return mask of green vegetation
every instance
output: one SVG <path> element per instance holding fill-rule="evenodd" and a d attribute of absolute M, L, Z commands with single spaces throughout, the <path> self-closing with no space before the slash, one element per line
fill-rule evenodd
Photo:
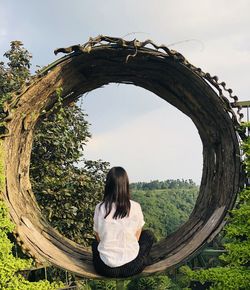
<path fill-rule="evenodd" d="M 127 290 L 149 290 L 147 289 L 154 290 L 159 290 L 174 289 L 171 287 L 174 287 L 173 282 L 172 284 L 171 279 L 166 276 L 160 275 L 162 276 L 154 276 L 141 278 L 137 278 L 133 279 L 129 282 L 127 286 Z"/>
<path fill-rule="evenodd" d="M 19 90 L 22 85 L 29 79 L 30 75 L 30 66 L 31 54 L 25 49 L 20 41 L 12 41 L 10 50 L 3 55 L 8 59 L 7 67 L 4 62 L 0 62 L 0 91 L 1 101 L 3 100 L 3 96 L 5 96 L 12 92 Z"/>
<path fill-rule="evenodd" d="M 138 278 L 134 278 L 130 280 L 117 280 L 119 281 L 111 280 L 90 280 L 83 282 L 83 287 L 78 289 L 85 290 L 114 290 L 118 289 L 135 290 L 165 290 L 169 289 L 176 290 L 180 289 L 172 282 L 170 278 L 169 278 L 165 275 L 158 275 L 154 276 Z M 118 286 L 117 284 L 118 281 Z"/>
<path fill-rule="evenodd" d="M 198 186 L 191 180 L 169 180 L 161 181 L 155 180 L 157 181 L 135 183 L 131 185 L 132 192 L 131 195 L 132 199 L 138 201 L 141 205 L 146 223 L 144 227 L 152 229 L 158 239 L 165 237 L 176 229 L 187 220 L 194 206 L 198 192 Z"/>
<path fill-rule="evenodd" d="M 85 119 L 85 115 L 74 103 L 70 107 L 62 108 L 55 114 L 52 114 L 41 123 L 35 134 L 32 151 L 31 166 L 30 170 L 32 187 L 44 215 L 52 225 L 69 238 L 79 243 L 86 245 L 93 236 L 92 217 L 95 205 L 101 199 L 104 181 L 108 166 L 108 162 L 96 161 L 92 161 L 83 159 L 83 150 L 87 140 L 90 136 L 88 129 L 88 123 Z M 82 160 L 84 167 L 77 167 L 76 163 Z"/>
<path fill-rule="evenodd" d="M 17 274 L 19 270 L 31 268 L 32 264 L 32 260 L 22 259 L 13 256 L 12 251 L 13 244 L 9 241 L 8 234 L 12 232 L 15 226 L 10 222 L 7 209 L 3 201 L 0 201 L 0 289 L 9 290 L 50 290 L 57 289 L 62 286 L 62 283 L 52 283 L 52 284 L 47 281 L 32 282 L 27 281 L 21 274 Z"/>

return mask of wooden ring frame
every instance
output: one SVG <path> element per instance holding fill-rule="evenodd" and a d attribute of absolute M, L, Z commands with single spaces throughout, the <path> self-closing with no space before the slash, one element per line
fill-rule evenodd
<path fill-rule="evenodd" d="M 57 101 L 56 88 L 62 88 L 62 98 L 65 106 L 78 98 L 85 93 L 110 83 L 120 83 L 131 84 L 142 87 L 154 93 L 174 106 L 191 118 L 197 128 L 203 144 L 203 172 L 198 199 L 189 220 L 175 232 L 154 245 L 151 251 L 152 264 L 145 268 L 144 273 L 151 273 L 160 272 L 175 266 L 188 259 L 203 246 L 211 241 L 224 225 L 224 218 L 228 210 L 232 208 L 239 188 L 240 170 L 239 144 L 234 122 L 228 109 L 228 102 L 224 101 L 204 78 L 193 70 L 183 59 L 176 57 L 175 52 L 171 55 L 156 49 L 121 44 L 121 45 L 108 44 L 78 49 L 48 67 L 43 73 L 38 76 L 6 105 L 5 111 L 10 115 L 6 118 L 8 133 L 2 137 L 2 146 L 5 156 L 5 180 L 6 184 L 3 196 L 9 206 L 11 218 L 17 226 L 16 231 L 17 238 L 25 251 L 29 253 L 39 264 L 48 262 L 82 276 L 93 278 L 99 277 L 93 269 L 91 252 L 87 249 L 64 237 L 51 227 L 43 217 L 32 192 L 29 176 L 30 157 L 31 153 L 34 128 L 41 118 L 44 111 L 49 111 Z"/>

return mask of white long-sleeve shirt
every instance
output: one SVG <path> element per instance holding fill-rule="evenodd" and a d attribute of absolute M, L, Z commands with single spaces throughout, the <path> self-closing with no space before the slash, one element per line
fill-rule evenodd
<path fill-rule="evenodd" d="M 115 212 L 115 204 L 113 203 L 112 209 L 109 215 L 104 219 L 105 213 L 106 215 L 104 204 L 100 207 L 100 203 L 96 205 L 94 216 L 94 231 L 98 233 L 100 240 L 98 247 L 98 250 L 100 254 L 100 257 L 105 264 L 111 267 L 117 267 L 125 264 L 135 259 L 138 254 L 139 250 L 139 245 L 136 236 L 136 232 L 143 227 L 144 223 L 145 223 L 140 204 L 134 201 L 130 200 L 130 204 L 131 204 L 129 216 L 127 217 L 115 219 L 112 218 Z"/>

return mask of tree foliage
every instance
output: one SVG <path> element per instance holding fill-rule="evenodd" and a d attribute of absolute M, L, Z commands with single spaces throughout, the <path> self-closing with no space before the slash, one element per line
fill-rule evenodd
<path fill-rule="evenodd" d="M 148 182 L 140 182 L 132 183 L 131 185 L 131 189 L 134 190 L 147 190 L 164 189 L 168 189 L 187 188 L 192 188 L 196 187 L 196 185 L 193 181 L 192 179 L 185 180 L 183 179 L 175 179 L 177 180 L 172 179 L 168 179 L 163 181 L 155 180 Z"/>
<path fill-rule="evenodd" d="M 5 117 L 5 113 L 3 107 L 3 103 L 7 100 L 11 99 L 12 96 L 11 93 L 17 91 L 25 82 L 29 80 L 30 76 L 30 64 L 31 56 L 29 52 L 25 49 L 20 41 L 12 41 L 10 50 L 5 53 L 4 55 L 8 60 L 7 66 L 2 60 L 0 63 L 0 121 Z M 0 134 L 4 133 L 4 127 L 0 126 Z"/>
<path fill-rule="evenodd" d="M 82 244 L 87 244 L 92 235 L 92 214 L 94 206 L 101 198 L 103 183 L 108 166 L 108 162 L 84 160 L 83 155 L 83 149 L 91 135 L 89 131 L 89 125 L 86 119 L 86 115 L 73 102 L 70 106 L 63 108 L 61 99 L 62 89 L 58 88 L 57 92 L 58 96 L 58 101 L 50 113 L 44 112 L 44 117 L 36 129 L 33 144 L 30 170 L 32 187 L 43 213 L 47 218 L 51 224 L 66 236 Z M 20 41 L 12 41 L 10 50 L 3 55 L 8 59 L 7 66 L 1 61 L 0 66 L 0 115 L 4 118 L 4 112 L 1 105 L 10 98 L 12 93 L 20 89 L 22 85 L 29 81 L 31 77 L 30 66 L 31 68 L 31 54 L 25 49 Z M 76 165 L 80 160 L 82 167 Z"/>
<path fill-rule="evenodd" d="M 149 290 L 147 289 L 154 290 L 162 290 L 171 289 L 173 285 L 170 279 L 166 276 L 160 275 L 162 276 L 154 276 L 139 278 L 135 278 L 132 280 L 130 282 L 127 286 L 127 290 Z"/>
<path fill-rule="evenodd" d="M 25 49 L 20 41 L 12 41 L 10 50 L 3 55 L 9 60 L 6 67 L 5 63 L 0 61 L 0 96 L 2 96 L 15 91 L 19 90 L 22 85 L 29 79 L 30 75 L 30 66 L 31 54 Z"/>
<path fill-rule="evenodd" d="M 92 290 L 115 290 L 116 288 L 116 281 L 112 280 L 89 280 L 88 283 L 89 288 Z"/>
<path fill-rule="evenodd" d="M 218 267 L 194 271 L 187 267 L 183 267 L 182 271 L 187 274 L 190 280 L 196 280 L 202 283 L 208 281 L 212 283 L 211 289 L 226 289 L 230 290 L 245 289 L 250 289 L 250 188 L 248 185 L 239 195 L 239 200 L 235 208 L 231 212 L 231 216 L 228 224 L 225 228 L 225 235 L 226 241 L 224 245 L 227 252 L 219 257 L 224 264 L 224 267 Z M 246 156 L 245 163 L 246 169 L 249 179 L 250 167 L 250 136 L 244 142 L 242 147 Z"/>
<path fill-rule="evenodd" d="M 82 159 L 83 155 L 84 146 L 90 136 L 88 129 L 88 123 L 85 119 L 85 115 L 74 103 L 70 107 L 62 108 L 62 106 L 56 114 L 50 114 L 40 125 L 37 129 L 34 139 L 31 162 L 31 180 L 35 194 L 44 214 L 52 225 L 66 236 L 82 244 L 88 244 L 88 240 L 93 237 L 92 232 L 93 224 L 92 220 L 93 216 L 94 207 L 102 196 L 103 185 L 106 174 L 108 163 L 100 161 L 93 161 Z M 81 160 L 84 167 L 79 167 L 75 164 Z"/>
<path fill-rule="evenodd" d="M 49 290 L 58 289 L 63 283 L 52 283 L 52 284 L 47 281 L 31 282 L 27 281 L 21 274 L 18 274 L 19 270 L 28 269 L 32 266 L 32 260 L 23 259 L 15 257 L 12 253 L 13 242 L 12 244 L 8 238 L 8 234 L 12 232 L 15 226 L 10 222 L 7 209 L 3 201 L 0 201 L 0 289 L 9 290 Z"/>
<path fill-rule="evenodd" d="M 165 237 L 176 229 L 187 220 L 195 204 L 196 198 L 197 198 L 198 188 L 193 182 L 173 180 L 159 181 L 154 185 L 154 183 L 139 183 L 139 188 L 141 188 L 141 184 L 143 184 L 143 188 L 148 188 L 145 190 L 137 189 L 133 189 L 138 187 L 137 183 L 133 185 L 131 193 L 132 198 L 140 203 L 143 211 L 146 224 L 145 225 L 146 228 L 151 228 L 158 239 Z M 165 189 L 158 189 L 160 184 L 164 185 Z M 168 184 L 171 184 L 169 188 Z"/>

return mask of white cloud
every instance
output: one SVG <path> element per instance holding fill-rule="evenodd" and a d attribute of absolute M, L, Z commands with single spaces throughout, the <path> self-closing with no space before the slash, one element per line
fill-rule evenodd
<path fill-rule="evenodd" d="M 197 131 L 190 119 L 173 107 L 166 105 L 166 106 L 143 115 L 114 130 L 102 134 L 94 135 L 88 144 L 85 153 L 86 158 L 93 159 L 102 159 L 111 163 L 111 166 L 121 165 L 127 169 L 132 181 L 157 179 L 180 178 L 191 178 L 199 183 L 202 169 L 202 155 L 201 142 Z"/>

